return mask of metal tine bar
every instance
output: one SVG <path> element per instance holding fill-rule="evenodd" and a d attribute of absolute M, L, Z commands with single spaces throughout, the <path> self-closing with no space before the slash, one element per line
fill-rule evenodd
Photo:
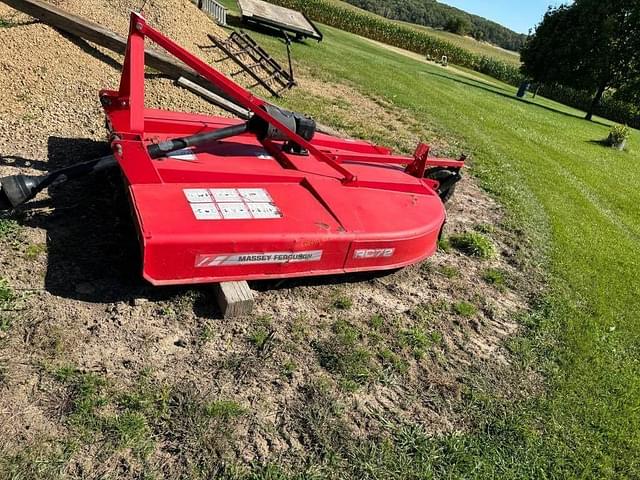
<path fill-rule="evenodd" d="M 275 97 L 280 97 L 279 93 L 290 86 L 291 82 L 286 73 L 278 63 L 248 35 L 243 33 L 232 32 L 226 40 L 222 40 L 212 35 L 208 35 L 214 44 L 227 56 L 219 61 L 230 59 L 234 61 L 241 69 L 230 74 L 231 78 L 246 73 L 257 82 L 248 88 L 261 86 L 267 90 Z"/>

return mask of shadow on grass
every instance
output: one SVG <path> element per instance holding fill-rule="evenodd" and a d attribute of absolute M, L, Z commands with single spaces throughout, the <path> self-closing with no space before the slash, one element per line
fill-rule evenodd
<path fill-rule="evenodd" d="M 600 140 L 589 140 L 585 143 L 593 144 L 591 145 L 596 145 L 608 148 L 611 148 L 611 146 L 608 140 L 606 139 L 602 139 Z"/>
<path fill-rule="evenodd" d="M 608 139 L 602 139 L 600 140 L 587 140 L 586 143 L 599 146 L 615 152 L 625 153 L 630 151 L 628 145 L 626 146 L 621 150 L 614 147 L 613 147 Z"/>
<path fill-rule="evenodd" d="M 385 277 L 402 269 L 396 269 L 389 271 L 351 273 L 339 275 L 329 275 L 279 279 L 250 282 L 251 288 L 258 291 L 265 291 L 285 289 L 307 286 L 336 285 L 367 282 L 375 279 Z"/>
<path fill-rule="evenodd" d="M 48 259 L 45 280 L 45 289 L 54 295 L 93 302 L 111 302 L 130 298 L 144 288 L 136 265 L 139 265 L 136 236 L 131 219 L 122 180 L 119 172 L 115 170 L 101 173 L 61 185 L 49 187 L 49 199 L 29 203 L 17 211 L 18 221 L 25 225 L 46 230 Z M 84 139 L 48 137 L 48 161 L 26 161 L 34 169 L 50 171 L 111 153 L 107 143 Z M 26 159 L 20 159 L 16 166 L 24 165 Z"/>
<path fill-rule="evenodd" d="M 49 198 L 30 202 L 16 211 L 13 216 L 21 225 L 46 230 L 47 264 L 44 286 L 49 293 L 56 296 L 95 303 L 129 301 L 135 298 L 146 298 L 150 300 L 168 300 L 189 290 L 177 287 L 155 288 L 141 278 L 141 262 L 137 237 L 122 177 L 117 168 L 60 185 L 48 187 Z M 82 161 L 93 159 L 110 153 L 109 144 L 86 139 L 52 137 L 48 141 L 48 161 L 26 159 L 21 157 L 0 157 L 0 164 L 22 168 L 31 168 L 45 172 L 52 171 Z"/>
<path fill-rule="evenodd" d="M 498 87 L 491 88 L 490 86 L 479 81 L 475 81 L 470 79 L 455 78 L 455 77 L 434 72 L 424 71 L 425 74 L 435 76 L 486 91 L 510 100 L 519 102 L 546 110 L 550 112 L 560 114 L 571 118 L 588 121 L 581 115 L 578 115 L 567 112 L 544 105 L 530 101 L 526 99 L 518 97 Z M 592 120 L 589 122 L 607 127 L 610 126 L 597 120 Z"/>

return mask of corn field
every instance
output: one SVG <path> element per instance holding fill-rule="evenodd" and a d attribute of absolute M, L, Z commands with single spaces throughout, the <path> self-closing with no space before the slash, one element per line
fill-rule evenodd
<path fill-rule="evenodd" d="M 378 41 L 437 59 L 445 55 L 451 63 L 474 70 L 513 85 L 517 85 L 524 79 L 517 67 L 489 57 L 473 53 L 454 44 L 428 34 L 427 32 L 393 22 L 379 16 L 325 0 L 270 0 L 274 3 L 303 12 L 316 21 Z"/>

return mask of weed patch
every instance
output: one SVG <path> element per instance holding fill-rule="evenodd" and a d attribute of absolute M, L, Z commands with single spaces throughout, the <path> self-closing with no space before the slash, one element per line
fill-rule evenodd
<path fill-rule="evenodd" d="M 248 336 L 249 341 L 260 353 L 266 350 L 270 341 L 272 340 L 274 333 L 271 327 L 271 317 L 262 317 L 257 320 L 256 325 Z"/>
<path fill-rule="evenodd" d="M 9 28 L 13 27 L 17 25 L 13 20 L 4 17 L 0 17 L 0 28 Z"/>
<path fill-rule="evenodd" d="M 437 319 L 438 315 L 447 310 L 446 302 L 442 301 L 436 301 L 438 302 L 421 304 L 416 307 L 412 310 L 412 316 L 422 324 L 427 324 L 432 322 Z"/>
<path fill-rule="evenodd" d="M 498 288 L 502 290 L 506 287 L 506 275 L 502 270 L 494 268 L 489 268 L 482 273 L 482 278 L 485 282 Z"/>
<path fill-rule="evenodd" d="M 452 304 L 452 308 L 455 313 L 463 317 L 467 318 L 471 318 L 477 315 L 479 309 L 470 302 L 462 301 Z"/>
<path fill-rule="evenodd" d="M 18 233 L 19 229 L 19 225 L 16 221 L 8 219 L 0 219 L 0 240 L 8 239 L 14 236 Z"/>
<path fill-rule="evenodd" d="M 199 339 L 201 344 L 205 344 L 210 341 L 215 337 L 215 332 L 214 325 L 210 322 L 205 322 L 201 330 L 199 335 Z"/>
<path fill-rule="evenodd" d="M 0 279 L 0 331 L 7 331 L 11 326 L 11 319 L 8 313 L 15 309 L 15 304 L 17 297 L 7 281 L 1 278 Z"/>
<path fill-rule="evenodd" d="M 372 353 L 361 343 L 361 332 L 351 324 L 343 320 L 339 320 L 332 326 L 332 334 L 329 339 L 319 342 L 315 342 L 314 346 L 320 365 L 329 372 L 336 375 L 340 378 L 342 386 L 347 390 L 354 390 L 375 380 L 378 375 L 378 369 L 373 359 Z"/>
<path fill-rule="evenodd" d="M 333 303 L 334 308 L 338 309 L 339 310 L 347 310 L 351 308 L 353 304 L 352 300 L 350 298 L 343 294 L 339 294 L 334 298 Z"/>
<path fill-rule="evenodd" d="M 448 253 L 452 250 L 452 246 L 450 241 L 448 237 L 443 236 L 438 242 L 438 249 L 446 253 Z"/>
<path fill-rule="evenodd" d="M 444 265 L 443 265 L 439 267 L 438 272 L 445 277 L 449 279 L 453 279 L 458 277 L 460 276 L 460 272 L 458 268 L 454 266 Z"/>
<path fill-rule="evenodd" d="M 26 247 L 25 253 L 25 257 L 29 260 L 35 260 L 47 251 L 47 246 L 44 244 L 32 244 Z"/>
<path fill-rule="evenodd" d="M 218 419 L 224 421 L 228 421 L 232 419 L 240 417 L 246 414 L 247 410 L 235 401 L 227 400 L 217 400 L 207 404 L 205 408 L 208 416 L 214 419 Z"/>
<path fill-rule="evenodd" d="M 339 401 L 326 380 L 319 378 L 301 387 L 301 399 L 295 411 L 295 416 L 297 420 L 298 432 L 309 452 L 316 455 L 320 458 L 330 458 L 342 450 L 349 442 L 349 434 L 343 418 L 344 412 L 344 407 Z"/>
<path fill-rule="evenodd" d="M 99 460 L 106 461 L 127 454 L 144 463 L 161 443 L 181 459 L 183 468 L 201 470 L 208 475 L 216 470 L 218 462 L 228 451 L 238 421 L 249 411 L 234 400 L 222 399 L 208 400 L 188 386 L 170 386 L 152 381 L 148 371 L 143 371 L 136 383 L 124 390 L 103 377 L 95 374 L 82 372 L 70 366 L 63 366 L 52 372 L 52 377 L 65 388 L 61 409 L 69 434 L 61 440 L 62 444 L 75 446 L 74 451 L 92 445 L 100 444 Z"/>
<path fill-rule="evenodd" d="M 290 379 L 298 368 L 298 366 L 295 362 L 291 360 L 287 360 L 282 364 L 281 368 L 281 372 L 283 376 Z"/>
<path fill-rule="evenodd" d="M 260 351 L 264 350 L 265 347 L 270 337 L 270 332 L 264 327 L 260 326 L 255 329 L 248 337 L 249 341 L 252 343 L 254 347 Z"/>
<path fill-rule="evenodd" d="M 458 250 L 466 255 L 486 259 L 491 258 L 495 256 L 495 247 L 487 237 L 477 232 L 468 232 L 460 234 L 452 235 L 450 238 L 451 245 Z"/>
<path fill-rule="evenodd" d="M 430 336 L 426 331 L 418 327 L 414 327 L 405 330 L 401 333 L 400 340 L 401 344 L 409 348 L 414 356 L 417 360 L 421 359 L 429 348 L 431 344 Z"/>
<path fill-rule="evenodd" d="M 495 233 L 495 229 L 496 230 L 494 225 L 485 223 L 481 223 L 474 226 L 474 230 L 480 233 L 487 234 L 491 234 Z"/>
<path fill-rule="evenodd" d="M 371 327 L 375 330 L 379 330 L 384 326 L 385 322 L 385 320 L 383 316 L 379 314 L 375 314 L 370 317 L 369 322 Z"/>
<path fill-rule="evenodd" d="M 402 375 L 408 371 L 409 367 L 409 363 L 403 358 L 389 348 L 384 347 L 378 351 L 378 358 L 380 361 L 383 369 L 383 373 L 387 376 L 391 373 L 396 373 Z"/>

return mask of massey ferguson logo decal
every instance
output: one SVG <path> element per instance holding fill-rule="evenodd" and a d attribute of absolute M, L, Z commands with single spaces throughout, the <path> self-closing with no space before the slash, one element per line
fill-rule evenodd
<path fill-rule="evenodd" d="M 200 267 L 228 266 L 241 265 L 276 264 L 308 262 L 321 261 L 323 250 L 316 250 L 314 251 L 290 252 L 247 253 L 243 254 L 210 254 L 212 255 L 201 254 L 196 257 L 195 266 Z"/>
<path fill-rule="evenodd" d="M 385 249 L 358 249 L 354 251 L 354 259 L 367 259 L 384 258 L 388 258 L 393 256 L 395 252 L 395 248 L 389 248 Z"/>

